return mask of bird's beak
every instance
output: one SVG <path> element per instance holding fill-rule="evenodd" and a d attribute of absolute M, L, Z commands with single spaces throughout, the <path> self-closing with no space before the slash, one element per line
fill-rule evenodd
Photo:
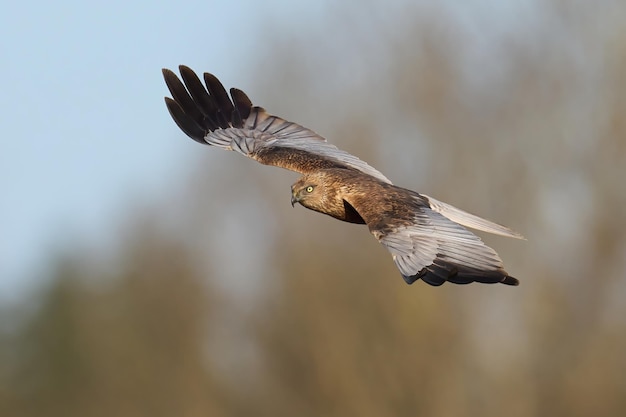
<path fill-rule="evenodd" d="M 299 202 L 299 198 L 294 194 L 292 194 L 291 199 L 291 204 L 293 208 L 295 205 L 295 203 Z"/>

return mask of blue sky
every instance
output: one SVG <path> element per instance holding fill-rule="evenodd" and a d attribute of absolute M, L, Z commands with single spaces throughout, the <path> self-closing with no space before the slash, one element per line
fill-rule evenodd
<path fill-rule="evenodd" d="M 198 154 L 193 146 L 188 146 L 167 113 L 162 99 L 167 92 L 160 71 L 162 67 L 174 68 L 181 63 L 203 70 L 208 69 L 222 76 L 229 85 L 249 67 L 256 34 L 269 22 L 252 13 L 254 8 L 284 10 L 274 2 L 261 4 L 252 1 L 226 2 L 171 2 L 125 1 L 89 2 L 62 0 L 57 2 L 14 2 L 0 15 L 0 70 L 3 92 L 0 96 L 0 231 L 0 301 L 18 297 L 32 284 L 41 280 L 49 257 L 69 242 L 86 238 L 105 239 L 130 206 L 138 202 L 163 198 L 188 175 L 188 164 Z"/>

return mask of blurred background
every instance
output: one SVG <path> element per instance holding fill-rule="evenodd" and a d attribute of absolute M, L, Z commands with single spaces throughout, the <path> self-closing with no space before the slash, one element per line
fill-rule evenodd
<path fill-rule="evenodd" d="M 1 79 L 0 120 L 0 416 L 290 416 L 616 416 L 626 414 L 626 75 L 626 3 L 619 1 L 427 1 L 291 2 L 287 1 L 85 2 L 62 0 L 55 2 L 12 2 L 0 16 Z M 341 223 L 288 203 L 295 173 L 256 164 L 237 155 L 203 147 L 184 136 L 169 117 L 162 98 L 168 93 L 159 70 L 181 64 L 216 74 L 227 87 L 237 86 L 272 113 L 305 125 L 377 167 L 396 184 L 422 192 L 518 230 L 528 241 L 483 236 L 501 255 L 509 272 L 521 280 L 520 287 L 405 284 L 388 254 L 362 226 Z"/>

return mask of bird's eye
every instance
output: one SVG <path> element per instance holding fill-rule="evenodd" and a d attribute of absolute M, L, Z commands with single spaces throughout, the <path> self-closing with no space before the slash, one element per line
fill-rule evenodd
<path fill-rule="evenodd" d="M 306 190 L 309 194 L 310 193 L 313 191 L 314 187 L 312 186 L 308 186 L 307 188 L 306 186 Z"/>

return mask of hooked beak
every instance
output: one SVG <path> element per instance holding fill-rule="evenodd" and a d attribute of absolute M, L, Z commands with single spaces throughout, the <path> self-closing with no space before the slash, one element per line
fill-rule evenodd
<path fill-rule="evenodd" d="M 295 205 L 295 203 L 299 202 L 299 198 L 294 194 L 292 194 L 291 199 L 291 204 L 293 208 Z"/>

